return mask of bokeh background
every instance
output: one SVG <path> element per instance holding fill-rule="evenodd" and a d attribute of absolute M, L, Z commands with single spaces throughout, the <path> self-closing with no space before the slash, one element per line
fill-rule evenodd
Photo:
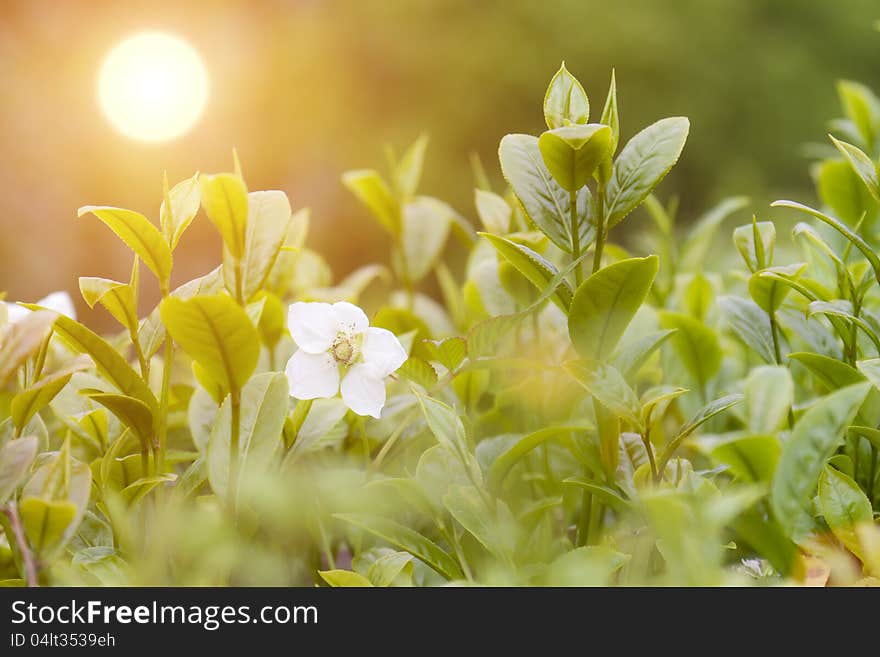
<path fill-rule="evenodd" d="M 612 65 L 617 71 L 623 139 L 662 116 L 687 115 L 692 131 L 681 163 L 661 188 L 661 196 L 680 194 L 683 218 L 691 217 L 726 195 L 747 194 L 767 217 L 766 201 L 778 196 L 814 197 L 801 145 L 822 140 L 829 119 L 839 114 L 834 81 L 850 77 L 880 88 L 880 36 L 872 25 L 880 13 L 876 0 L 622 0 L 516 1 L 512 0 L 204 1 L 89 2 L 31 0 L 0 3 L 0 287 L 13 299 L 31 300 L 62 287 L 73 292 L 88 323 L 108 327 L 99 312 L 87 313 L 77 294 L 77 275 L 97 275 L 125 279 L 131 263 L 127 250 L 96 220 L 75 218 L 81 204 L 118 204 L 157 218 L 163 169 L 172 183 L 194 173 L 232 169 L 231 148 L 237 147 L 250 189 L 284 189 L 297 207 L 313 208 L 312 247 L 325 254 L 339 276 L 364 263 L 387 260 L 385 237 L 338 180 L 345 169 L 382 166 L 384 142 L 401 150 L 423 130 L 432 135 L 422 190 L 449 201 L 465 216 L 474 217 L 470 153 L 478 153 L 495 184 L 502 185 L 496 156 L 498 140 L 506 133 L 542 131 L 541 103 L 547 82 L 564 58 L 600 110 Z M 177 33 L 201 51 L 210 77 L 210 97 L 201 122 L 184 137 L 161 145 L 133 141 L 112 130 L 96 101 L 96 76 L 106 52 L 124 37 L 148 28 Z M 219 259 L 219 241 L 208 221 L 199 219 L 183 239 L 175 260 L 177 283 L 211 269 Z"/>

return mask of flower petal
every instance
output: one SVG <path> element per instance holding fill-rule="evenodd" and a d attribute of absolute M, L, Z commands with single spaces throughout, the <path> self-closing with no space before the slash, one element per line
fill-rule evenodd
<path fill-rule="evenodd" d="M 288 361 L 285 371 L 288 380 L 291 396 L 298 399 L 304 399 L 327 398 L 335 396 L 339 390 L 339 372 L 337 364 L 329 353 L 312 354 L 300 349 Z"/>
<path fill-rule="evenodd" d="M 373 366 L 382 377 L 388 376 L 399 368 L 407 360 L 407 353 L 397 338 L 391 331 L 382 328 L 370 327 L 365 331 L 361 350 L 364 362 Z"/>
<path fill-rule="evenodd" d="M 289 307 L 288 314 L 288 327 L 294 341 L 300 349 L 312 354 L 319 354 L 328 350 L 336 336 L 338 327 L 338 322 L 333 309 L 330 304 L 317 302 L 296 302 Z"/>
<path fill-rule="evenodd" d="M 348 302 L 337 302 L 332 305 L 333 311 L 339 324 L 337 330 L 342 330 L 352 334 L 359 334 L 365 331 L 369 325 L 369 321 L 363 310 L 356 306 Z"/>
<path fill-rule="evenodd" d="M 36 302 L 36 305 L 42 306 L 72 319 L 76 319 L 76 310 L 72 299 L 68 292 L 64 291 L 56 291 L 51 293 L 42 299 Z"/>
<path fill-rule="evenodd" d="M 380 418 L 381 412 L 386 400 L 386 392 L 384 380 L 373 367 L 365 363 L 360 363 L 353 366 L 342 380 L 341 389 L 343 401 L 351 410 L 360 415 L 369 415 L 375 418 Z"/>
<path fill-rule="evenodd" d="M 30 310 L 16 303 L 6 303 L 8 323 L 10 324 L 14 324 L 19 322 L 31 312 Z"/>

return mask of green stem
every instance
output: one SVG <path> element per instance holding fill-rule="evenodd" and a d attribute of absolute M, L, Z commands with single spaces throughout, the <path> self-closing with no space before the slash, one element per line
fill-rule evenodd
<path fill-rule="evenodd" d="M 168 424 L 168 410 L 170 394 L 170 382 L 173 352 L 172 340 L 170 334 L 166 332 L 164 344 L 162 380 L 159 403 L 160 402 L 158 434 L 158 445 L 154 445 L 154 451 L 155 465 L 159 473 L 164 472 Z"/>
<path fill-rule="evenodd" d="M 783 365 L 781 351 L 780 328 L 777 321 L 775 312 L 771 312 L 769 315 L 770 326 L 775 360 L 777 365 Z M 794 417 L 792 409 L 789 407 L 788 416 L 788 423 L 790 430 L 794 425 Z"/>
<path fill-rule="evenodd" d="M 600 185 L 597 189 L 596 194 L 596 208 L 597 212 L 596 223 L 596 227 L 597 233 L 592 272 L 595 273 L 601 268 L 602 257 L 606 239 L 606 221 L 604 203 L 604 187 Z"/>
<path fill-rule="evenodd" d="M 577 191 L 570 191 L 569 204 L 570 220 L 572 235 L 572 254 L 573 260 L 577 260 L 581 255 L 580 232 L 578 223 L 577 208 Z M 576 284 L 579 287 L 583 279 L 582 267 L 579 264 L 574 271 Z"/>
<path fill-rule="evenodd" d="M 145 382 L 149 382 L 149 362 L 146 358 L 139 340 L 138 334 L 136 329 L 130 330 L 130 337 L 132 345 L 138 359 L 141 372 L 141 376 Z"/>
<path fill-rule="evenodd" d="M 7 520 L 3 523 L 4 531 L 7 532 L 10 546 L 15 548 L 21 561 L 25 582 L 28 587 L 39 587 L 37 562 L 27 542 L 23 526 L 14 502 L 9 502 L 2 510 L 2 514 Z"/>
<path fill-rule="evenodd" d="M 588 544 L 592 512 L 592 494 L 584 490 L 582 497 L 581 511 L 578 523 L 576 542 L 577 547 L 582 547 Z"/>
<path fill-rule="evenodd" d="M 231 414 L 230 439 L 230 454 L 228 490 L 227 489 L 229 507 L 235 514 L 239 480 L 239 449 L 241 405 L 240 392 L 237 390 L 230 392 Z"/>

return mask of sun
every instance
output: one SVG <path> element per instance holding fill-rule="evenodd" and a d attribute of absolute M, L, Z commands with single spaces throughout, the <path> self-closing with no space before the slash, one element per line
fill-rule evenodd
<path fill-rule="evenodd" d="M 122 133 L 134 139 L 153 142 L 168 141 L 184 134 L 195 125 L 203 112 L 208 93 L 208 80 L 206 71 L 199 54 L 190 44 L 176 36 L 160 32 L 145 32 L 131 36 L 114 47 L 106 56 L 99 75 L 98 96 L 102 110 L 114 127 Z"/>

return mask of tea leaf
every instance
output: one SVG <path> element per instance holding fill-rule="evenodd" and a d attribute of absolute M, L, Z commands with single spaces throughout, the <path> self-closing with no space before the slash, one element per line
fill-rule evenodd
<path fill-rule="evenodd" d="M 840 389 L 824 397 L 801 416 L 783 447 L 782 454 L 771 484 L 771 504 L 776 518 L 787 534 L 795 541 L 800 541 L 813 529 L 814 523 L 811 510 L 811 499 L 826 462 L 842 442 L 844 433 L 853 420 L 870 387 L 869 383 L 861 383 Z"/>
<path fill-rule="evenodd" d="M 454 580 L 462 577 L 461 571 L 457 563 L 437 545 L 422 535 L 392 520 L 373 515 L 348 513 L 346 514 L 333 514 L 336 518 L 349 523 L 411 554 L 433 569 L 448 580 Z"/>
<path fill-rule="evenodd" d="M 380 224 L 384 228 L 393 236 L 398 236 L 401 231 L 401 221 L 399 204 L 378 172 L 374 170 L 358 170 L 346 172 L 341 179 L 344 184 L 371 212 Z"/>
<path fill-rule="evenodd" d="M 683 117 L 674 117 L 660 120 L 635 135 L 624 147 L 616 159 L 606 192 L 606 215 L 609 228 L 618 223 L 640 204 L 662 180 L 676 163 L 682 151 L 689 132 L 689 120 Z"/>
<path fill-rule="evenodd" d="M 209 218 L 220 234 L 226 248 L 235 260 L 241 260 L 245 252 L 248 217 L 248 194 L 244 182 L 239 176 L 232 174 L 218 174 L 216 175 L 203 175 L 199 177 L 201 204 Z"/>
<path fill-rule="evenodd" d="M 722 354 L 721 347 L 716 332 L 702 322 L 686 315 L 669 311 L 661 311 L 660 316 L 661 325 L 666 329 L 676 329 L 675 334 L 671 338 L 671 343 L 685 368 L 694 378 L 701 389 L 705 389 L 708 383 L 718 372 L 721 366 Z"/>
<path fill-rule="evenodd" d="M 373 585 L 370 580 L 356 572 L 338 569 L 334 570 L 318 571 L 318 573 L 324 581 L 332 587 L 372 587 Z"/>
<path fill-rule="evenodd" d="M 105 206 L 84 206 L 78 209 L 78 217 L 92 213 L 113 231 L 150 269 L 164 286 L 170 278 L 172 267 L 172 256 L 170 247 L 158 229 L 142 214 L 127 209 Z"/>
<path fill-rule="evenodd" d="M 589 118 L 589 102 L 586 93 L 578 80 L 568 72 L 563 63 L 551 80 L 545 95 L 543 107 L 545 120 L 549 129 L 553 129 L 574 124 L 586 124 Z"/>
<path fill-rule="evenodd" d="M 836 139 L 830 135 L 828 136 L 834 144 L 851 166 L 875 200 L 880 201 L 880 180 L 878 176 L 877 168 L 872 159 L 857 147 L 845 142 Z"/>
<path fill-rule="evenodd" d="M 37 454 L 38 448 L 38 440 L 34 435 L 10 440 L 0 447 L 0 505 L 4 504 L 26 477 Z"/>
<path fill-rule="evenodd" d="M 543 291 L 558 273 L 556 267 L 533 250 L 512 240 L 487 233 L 478 233 L 488 240 L 502 257 L 512 265 L 538 289 Z M 565 312 L 567 313 L 572 300 L 572 291 L 568 282 L 563 279 L 550 299 Z"/>
<path fill-rule="evenodd" d="M 259 337 L 246 312 L 228 296 L 222 295 L 200 296 L 185 300 L 174 297 L 165 298 L 160 307 L 162 320 L 172 337 L 196 363 L 200 365 L 210 377 L 229 390 L 241 390 L 253 372 L 259 355 Z"/>
<path fill-rule="evenodd" d="M 554 179 L 566 190 L 574 192 L 586 185 L 602 160 L 606 158 L 611 142 L 611 128 L 598 124 L 570 125 L 546 131 L 540 137 L 538 143 L 543 160 Z"/>
<path fill-rule="evenodd" d="M 261 191 L 247 193 L 248 215 L 242 269 L 242 285 L 244 300 L 251 300 L 264 286 L 274 265 L 286 238 L 292 215 L 289 201 L 286 194 L 280 191 Z"/>
<path fill-rule="evenodd" d="M 585 280 L 577 290 L 571 303 L 568 325 L 572 344 L 582 357 L 596 359 L 608 358 L 638 309 L 646 299 L 658 270 L 658 259 L 655 255 L 644 258 L 633 258 L 617 262 L 600 270 Z"/>
<path fill-rule="evenodd" d="M 158 409 L 158 403 L 150 388 L 121 355 L 106 341 L 88 328 L 74 320 L 65 316 L 58 316 L 55 322 L 55 333 L 75 352 L 87 354 L 92 358 L 99 373 L 123 394 L 141 401 L 152 411 Z"/>
<path fill-rule="evenodd" d="M 199 174 L 197 173 L 190 178 L 180 182 L 170 189 L 160 207 L 160 220 L 162 231 L 173 252 L 180 239 L 193 220 L 199 209 L 201 202 L 201 191 L 199 183 Z"/>
<path fill-rule="evenodd" d="M 576 213 L 577 226 L 573 226 L 570 213 L 570 194 L 557 183 L 544 163 L 536 137 L 520 134 L 509 134 L 501 140 L 499 154 L 503 175 L 510 185 L 530 220 L 562 250 L 571 253 L 573 248 L 572 234 L 578 230 L 580 248 L 585 249 L 593 240 L 595 229 L 588 217 L 591 194 L 586 186 L 578 190 Z"/>
<path fill-rule="evenodd" d="M 818 482 L 818 506 L 822 515 L 834 534 L 848 549 L 861 558 L 863 555 L 861 542 L 855 530 L 857 526 L 863 523 L 873 523 L 873 512 L 871 503 L 856 483 L 847 475 L 826 465 L 823 469 Z"/>

